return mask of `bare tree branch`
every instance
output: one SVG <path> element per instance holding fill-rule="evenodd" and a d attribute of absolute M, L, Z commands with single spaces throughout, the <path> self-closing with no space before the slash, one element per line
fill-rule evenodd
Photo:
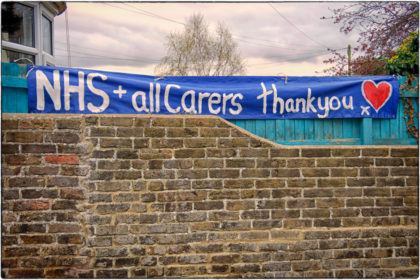
<path fill-rule="evenodd" d="M 358 31 L 359 35 L 358 44 L 354 49 L 352 65 L 352 69 L 360 71 L 352 74 L 364 75 L 369 74 L 369 71 L 374 71 L 370 74 L 380 73 L 384 63 L 383 58 L 391 56 L 396 49 L 411 32 L 418 30 L 419 23 L 418 18 L 419 6 L 418 2 L 411 1 L 389 2 L 366 2 L 361 2 L 353 3 L 340 9 L 332 9 L 333 16 L 329 18 L 324 17 L 321 19 L 332 19 L 335 24 L 340 24 L 340 31 L 347 34 L 353 31 Z M 347 64 L 346 57 L 333 52 L 333 57 L 323 62 L 334 66 L 324 71 L 326 73 L 338 75 L 348 75 L 346 68 Z"/>
<path fill-rule="evenodd" d="M 215 37 L 211 35 L 202 15 L 196 14 L 190 17 L 185 25 L 185 30 L 181 33 L 172 33 L 168 35 L 166 43 L 167 53 L 156 67 L 154 72 L 158 75 L 167 76 L 188 76 L 192 75 L 203 76 L 245 75 L 245 66 L 242 58 L 229 30 L 223 23 L 218 24 Z"/>

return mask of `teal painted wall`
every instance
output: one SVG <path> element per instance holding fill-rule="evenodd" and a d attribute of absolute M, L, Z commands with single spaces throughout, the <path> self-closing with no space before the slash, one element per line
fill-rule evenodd
<path fill-rule="evenodd" d="M 417 113 L 418 113 L 418 92 L 407 92 L 400 99 L 396 119 L 323 119 L 295 120 L 231 120 L 231 122 L 259 136 L 270 140 L 277 143 L 289 145 L 417 145 L 417 140 L 408 135 L 404 117 L 403 98 L 408 98 L 412 99 Z M 2 113 L 28 113 L 27 84 L 26 74 L 27 70 L 27 65 L 22 65 L 10 63 L 2 63 Z M 401 85 L 405 83 L 405 76 L 399 79 Z M 418 118 L 416 118 L 416 125 L 418 128 Z"/>

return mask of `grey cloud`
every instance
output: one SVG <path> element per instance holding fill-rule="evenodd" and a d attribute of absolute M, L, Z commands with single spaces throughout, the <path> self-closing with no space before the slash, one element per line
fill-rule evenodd
<path fill-rule="evenodd" d="M 335 3 L 300 3 L 278 3 L 272 4 L 288 19 L 315 41 L 309 39 L 275 12 L 267 3 L 236 3 L 232 5 L 224 3 L 142 3 L 132 4 L 159 15 L 179 21 L 183 21 L 195 11 L 200 11 L 211 26 L 215 26 L 218 21 L 222 21 L 228 25 L 236 39 L 243 57 L 248 61 L 257 60 L 278 63 L 287 62 L 301 63 L 299 62 L 319 63 L 320 57 L 316 54 L 323 54 L 323 47 L 313 41 L 319 42 L 331 48 L 343 48 L 350 42 L 354 42 L 354 36 L 345 36 L 338 31 L 339 27 L 331 22 L 319 19 L 323 16 L 329 16 L 331 13 L 326 6 L 344 5 Z M 90 67 L 99 67 L 112 64 L 120 66 L 148 66 L 152 65 L 165 54 L 165 37 L 170 31 L 181 30 L 182 26 L 152 17 L 128 12 L 115 8 L 116 17 L 106 18 L 99 10 L 105 6 L 99 3 L 86 3 L 86 8 L 92 11 L 73 12 L 72 3 L 68 3 L 71 30 L 72 58 L 75 65 Z M 64 14 L 56 18 L 55 31 L 58 51 L 57 61 L 66 65 L 67 61 L 65 49 L 65 34 Z M 110 59 L 117 57 L 125 59 Z"/>

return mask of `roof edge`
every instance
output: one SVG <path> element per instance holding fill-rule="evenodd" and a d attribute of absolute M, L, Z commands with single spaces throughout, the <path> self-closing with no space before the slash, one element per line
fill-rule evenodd
<path fill-rule="evenodd" d="M 58 12 L 57 16 L 63 13 L 67 8 L 66 2 L 54 2 L 54 3 L 57 7 L 58 8 Z"/>

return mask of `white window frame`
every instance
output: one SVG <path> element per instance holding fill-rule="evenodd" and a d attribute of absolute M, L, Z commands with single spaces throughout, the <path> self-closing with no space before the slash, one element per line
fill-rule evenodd
<path fill-rule="evenodd" d="M 30 2 L 17 2 L 17 3 L 31 7 L 34 9 L 34 40 L 35 46 L 31 47 L 7 41 L 2 40 L 2 49 L 8 50 L 31 55 L 35 56 L 35 61 L 32 62 L 37 65 L 55 65 L 56 61 L 54 56 L 48 53 L 43 51 L 42 30 L 42 16 L 44 16 L 51 21 L 52 25 L 51 33 L 52 46 L 52 50 L 54 55 L 54 11 L 56 15 L 58 12 L 56 8 L 51 3 L 47 2 L 38 3 Z"/>
<path fill-rule="evenodd" d="M 40 49 L 42 54 L 43 60 L 43 65 L 51 65 L 51 66 L 55 65 L 54 48 L 54 16 L 44 5 L 40 5 L 40 16 L 39 20 L 40 39 L 41 47 Z M 42 16 L 46 17 L 51 23 L 51 46 L 52 54 L 48 54 L 50 53 L 44 51 L 43 45 L 42 26 Z"/>

